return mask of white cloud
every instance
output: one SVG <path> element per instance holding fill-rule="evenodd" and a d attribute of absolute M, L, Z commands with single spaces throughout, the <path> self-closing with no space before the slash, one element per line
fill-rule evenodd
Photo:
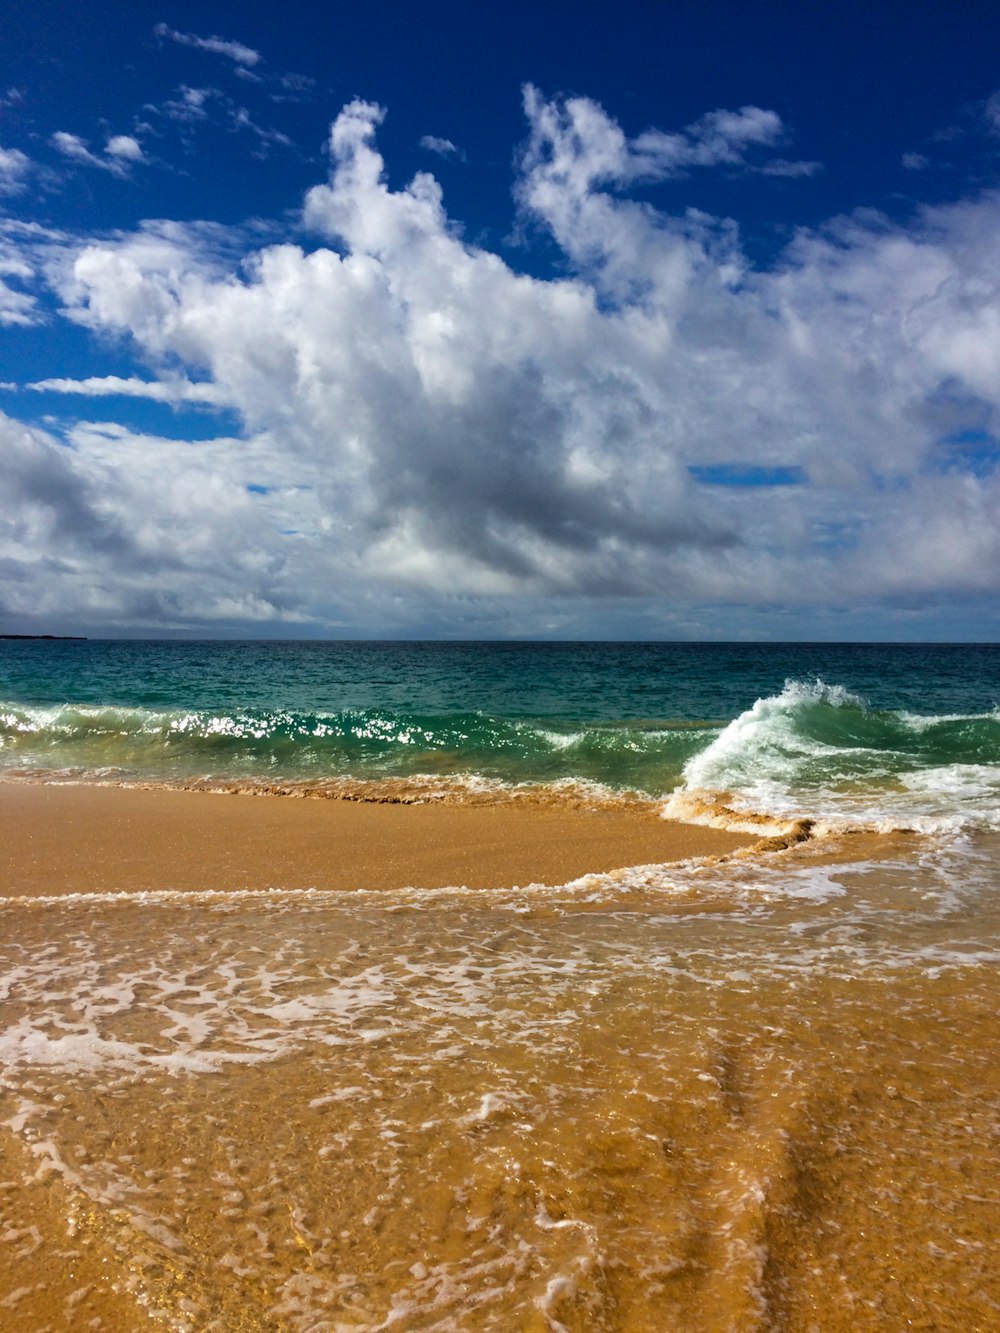
<path fill-rule="evenodd" d="M 756 168 L 760 175 L 793 179 L 802 178 L 810 178 L 822 171 L 822 164 L 816 161 L 773 159 Z"/>
<path fill-rule="evenodd" d="M 235 130 L 247 130 L 257 137 L 256 155 L 266 156 L 272 146 L 287 148 L 293 147 L 293 142 L 286 134 L 273 128 L 263 127 L 255 123 L 246 108 L 231 106 L 229 111 L 231 127 Z"/>
<path fill-rule="evenodd" d="M 128 135 L 116 135 L 110 137 L 107 142 L 105 151 L 111 157 L 124 159 L 131 162 L 139 162 L 144 160 L 143 150 L 135 138 Z"/>
<path fill-rule="evenodd" d="M 209 87 L 196 88 L 183 85 L 178 90 L 179 96 L 169 100 L 160 108 L 148 106 L 148 110 L 158 111 L 169 119 L 184 123 L 200 122 L 208 118 L 208 105 L 212 100 L 224 97 L 219 90 Z"/>
<path fill-rule="evenodd" d="M 0 225 L 0 326 L 27 326 L 41 322 L 36 297 L 22 287 L 32 285 L 35 279 L 35 269 L 26 257 L 23 231 L 15 224 Z M 12 287 L 6 279 L 13 279 L 19 286 Z"/>
<path fill-rule="evenodd" d="M 0 326 L 26 326 L 40 322 L 37 316 L 37 303 L 34 296 L 12 287 L 0 278 Z"/>
<path fill-rule="evenodd" d="M 273 91 L 268 94 L 272 101 L 279 102 L 303 102 L 313 100 L 316 94 L 316 80 L 309 76 L 291 72 L 278 75 L 273 81 L 277 91 Z"/>
<path fill-rule="evenodd" d="M 776 112 L 748 105 L 736 111 L 717 110 L 707 113 L 682 131 L 669 133 L 653 128 L 630 140 L 598 104 L 582 96 L 546 101 L 538 89 L 528 84 L 524 90 L 524 104 L 531 132 L 523 157 L 527 172 L 554 185 L 563 184 L 577 192 L 601 185 L 621 185 L 660 181 L 685 174 L 693 167 L 747 167 L 749 154 L 781 145 L 787 132 Z M 766 160 L 760 169 L 783 174 L 813 175 L 819 164 Z"/>
<path fill-rule="evenodd" d="M 66 156 L 85 162 L 89 165 L 103 166 L 107 165 L 94 156 L 87 147 L 85 141 L 78 136 L 64 131 L 57 131 L 51 137 L 51 141 L 56 148 Z"/>
<path fill-rule="evenodd" d="M 244 468 L 254 468 L 252 445 L 230 440 L 191 445 L 91 424 L 75 428 L 68 449 L 45 431 L 24 427 L 0 414 L 0 449 L 7 499 L 0 513 L 0 613 L 26 624 L 57 616 L 62 623 L 171 626 L 233 619 L 242 623 L 295 622 L 302 614 L 286 586 L 280 542 L 259 543 L 260 505 L 243 483 Z"/>
<path fill-rule="evenodd" d="M 263 157 L 274 147 L 289 148 L 294 146 L 289 136 L 274 128 L 256 124 L 248 110 L 214 87 L 192 87 L 181 85 L 176 96 L 157 106 L 148 103 L 145 111 L 160 115 L 182 126 L 191 126 L 213 122 L 224 125 L 233 132 L 248 131 L 256 140 L 255 155 Z"/>
<path fill-rule="evenodd" d="M 182 33 L 161 22 L 153 29 L 156 35 L 182 45 L 199 49 L 224 56 L 245 68 L 252 68 L 262 61 L 260 54 L 242 43 L 213 36 L 205 38 L 192 34 Z"/>
<path fill-rule="evenodd" d="M 77 135 L 64 131 L 57 131 L 51 137 L 51 142 L 65 157 L 90 167 L 101 169 L 119 176 L 126 175 L 131 164 L 145 161 L 141 146 L 132 136 L 124 135 L 109 136 L 103 157 L 91 151 L 86 140 Z"/>
<path fill-rule="evenodd" d="M 376 630 L 478 614 L 480 630 L 504 599 L 551 623 L 553 608 L 613 604 L 649 608 L 712 605 L 744 608 L 799 607 L 978 598 L 1000 588 L 1000 476 L 993 442 L 1000 432 L 1000 201 L 994 194 L 922 212 L 906 227 L 863 213 L 799 235 L 772 269 L 756 270 L 743 255 L 736 226 L 693 212 L 670 217 L 620 195 L 626 183 L 698 165 L 728 167 L 783 137 L 778 117 L 758 109 L 712 113 L 676 136 L 651 132 L 631 142 L 594 102 L 550 102 L 528 93 L 529 137 L 517 189 L 523 207 L 563 250 L 568 276 L 543 280 L 516 273 L 497 255 L 464 243 L 429 173 L 391 191 L 375 144 L 382 108 L 356 100 L 331 127 L 331 178 L 308 193 L 303 214 L 319 245 L 276 244 L 228 263 L 213 233 L 170 224 L 81 246 L 49 271 L 71 318 L 102 336 L 126 337 L 155 376 L 39 381 L 34 387 L 95 397 L 117 394 L 232 409 L 243 422 L 245 439 L 186 446 L 84 423 L 73 430 L 70 451 L 35 435 L 30 449 L 5 435 L 17 476 L 45 473 L 50 488 L 83 507 L 21 539 L 36 563 L 53 550 L 93 569 L 107 615 L 194 624 L 209 606 Z"/>
<path fill-rule="evenodd" d="M 464 161 L 466 154 L 448 139 L 432 135 L 423 135 L 420 140 L 420 146 L 426 150 L 446 158 L 451 157 Z"/>
<path fill-rule="evenodd" d="M 24 386 L 31 391 L 78 395 L 92 397 L 119 396 L 137 398 L 177 405 L 187 403 L 219 404 L 223 399 L 216 385 L 195 383 L 183 378 L 149 381 L 133 377 L 106 376 L 81 379 L 52 378 L 30 383 Z"/>
<path fill-rule="evenodd" d="M 30 159 L 20 150 L 0 148 L 0 194 L 18 193 L 24 189 L 27 176 L 32 166 Z"/>

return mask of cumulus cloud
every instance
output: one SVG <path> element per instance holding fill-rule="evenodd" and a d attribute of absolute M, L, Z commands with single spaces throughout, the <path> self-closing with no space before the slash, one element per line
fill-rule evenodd
<path fill-rule="evenodd" d="M 787 132 L 776 112 L 749 105 L 736 111 L 714 110 L 677 133 L 650 129 L 630 140 L 598 104 L 585 97 L 546 100 L 538 89 L 528 84 L 524 90 L 524 104 L 531 131 L 524 155 L 526 170 L 557 187 L 562 186 L 581 192 L 598 185 L 622 185 L 655 182 L 683 175 L 694 167 L 749 167 L 754 152 L 782 144 Z M 770 160 L 771 171 L 777 164 L 780 174 L 813 174 L 818 164 Z M 761 169 L 768 170 L 767 159 Z"/>
<path fill-rule="evenodd" d="M 376 140 L 384 109 L 361 100 L 347 104 L 330 129 L 331 177 L 306 195 L 303 218 L 318 240 L 312 249 L 283 242 L 228 260 L 207 232 L 168 226 L 82 245 L 49 270 L 69 317 L 103 337 L 125 338 L 156 378 L 39 381 L 32 387 L 95 397 L 122 394 L 173 403 L 202 402 L 237 413 L 243 438 L 190 446 L 79 424 L 67 449 L 35 436 L 31 446 L 59 493 L 74 491 L 84 509 L 59 521 L 84 536 L 109 599 L 116 585 L 107 543 L 126 543 L 140 573 L 121 575 L 121 613 L 197 621 L 209 605 L 243 605 L 249 618 L 385 628 L 401 615 L 461 624 L 470 607 L 496 630 L 503 606 L 593 606 L 632 599 L 644 607 L 716 606 L 715 632 L 724 632 L 728 606 L 895 604 L 996 594 L 1000 572 L 1000 201 L 994 194 L 922 211 L 905 227 L 865 212 L 798 235 L 773 267 L 756 269 L 744 255 L 736 225 L 691 211 L 672 217 L 627 197 L 626 186 L 699 167 L 729 167 L 777 146 L 785 135 L 777 115 L 755 108 L 711 113 L 675 135 L 652 131 L 628 141 L 612 118 L 587 99 L 550 100 L 527 90 L 528 133 L 515 190 L 522 209 L 563 251 L 565 275 L 533 278 L 463 240 L 434 177 L 421 171 L 404 189 L 390 189 Z M 44 541 L 26 549 L 60 549 L 60 529 L 50 517 Z M 20 476 L 26 446 L 11 444 Z"/>
<path fill-rule="evenodd" d="M 156 111 L 168 118 L 183 123 L 201 122 L 209 118 L 208 105 L 215 99 L 221 99 L 223 95 L 219 90 L 209 87 L 191 87 L 182 84 L 178 90 L 178 96 L 167 100 L 162 107 L 147 106 L 147 110 Z"/>
<path fill-rule="evenodd" d="M 51 137 L 51 142 L 63 155 L 85 162 L 89 165 L 104 166 L 108 165 L 94 156 L 87 147 L 85 141 L 77 135 L 62 131 L 57 131 Z"/>
<path fill-rule="evenodd" d="M 202 37 L 192 34 L 180 32 L 171 28 L 166 23 L 160 22 L 153 30 L 158 37 L 183 45 L 223 56 L 233 61 L 240 66 L 251 69 L 260 63 L 262 58 L 257 51 L 240 42 L 221 38 L 216 36 Z"/>
<path fill-rule="evenodd" d="M 0 277 L 0 326 L 11 326 L 16 325 L 27 326 L 38 322 L 36 311 L 37 302 L 33 296 L 11 286 Z"/>
<path fill-rule="evenodd" d="M 65 444 L 44 430 L 25 427 L 0 413 L 0 459 L 3 467 L 5 504 L 0 512 L 0 572 L 3 576 L 2 612 L 23 624 L 45 623 L 47 617 L 75 627 L 99 624 L 110 630 L 138 625 L 174 628 L 185 625 L 297 623 L 302 620 L 301 599 L 283 559 L 280 537 L 258 541 L 263 501 L 247 490 L 245 479 L 267 469 L 251 442 L 221 439 L 202 446 L 135 434 L 113 424 L 87 423 L 74 428 Z"/>
<path fill-rule="evenodd" d="M 6 492 L 11 502 L 4 506 L 0 531 L 0 559 L 12 564 L 20 551 L 45 563 L 74 558 L 82 552 L 97 551 L 121 555 L 126 545 L 115 522 L 101 515 L 98 498 L 74 465 L 70 454 L 45 433 L 22 425 L 0 414 L 0 441 Z"/>
<path fill-rule="evenodd" d="M 11 286 L 0 276 L 0 326 L 27 326 L 39 322 L 37 314 L 37 302 L 32 295 Z"/>
<path fill-rule="evenodd" d="M 0 226 L 0 326 L 29 325 L 39 322 L 36 297 L 24 288 L 33 284 L 35 279 L 35 269 L 25 255 L 24 230 L 14 226 Z M 13 280 L 15 287 L 7 280 Z"/>

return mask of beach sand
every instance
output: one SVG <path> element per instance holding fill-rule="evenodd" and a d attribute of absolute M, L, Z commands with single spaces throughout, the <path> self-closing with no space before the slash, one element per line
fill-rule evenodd
<path fill-rule="evenodd" d="M 380 803 L 14 782 L 1 785 L 3 920 L 0 954 L 0 1329 L 196 1333 L 323 1333 L 384 1329 L 605 1333 L 962 1330 L 1000 1327 L 998 970 L 973 954 L 946 965 L 933 921 L 917 915 L 890 867 L 830 885 L 809 846 L 783 860 L 785 878 L 755 879 L 752 857 L 555 889 L 514 888 L 621 866 L 739 850 L 753 839 L 660 821 L 651 808 Z"/>
<path fill-rule="evenodd" d="M 500 888 L 538 883 L 559 885 L 587 873 L 726 853 L 754 843 L 752 836 L 662 820 L 651 805 L 635 803 L 611 808 L 576 808 L 525 801 L 489 804 L 430 801 L 413 803 L 217 793 L 199 791 L 9 782 L 0 784 L 0 894 L 5 896 L 162 890 L 323 889 L 341 890 L 445 887 Z"/>

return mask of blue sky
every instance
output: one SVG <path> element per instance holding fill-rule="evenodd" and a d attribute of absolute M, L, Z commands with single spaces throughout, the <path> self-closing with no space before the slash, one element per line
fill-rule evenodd
<path fill-rule="evenodd" d="M 1000 578 L 1000 22 L 988 4 L 560 3 L 503 6 L 403 5 L 69 4 L 6 2 L 0 29 L 0 631 L 141 635 L 995 639 Z"/>

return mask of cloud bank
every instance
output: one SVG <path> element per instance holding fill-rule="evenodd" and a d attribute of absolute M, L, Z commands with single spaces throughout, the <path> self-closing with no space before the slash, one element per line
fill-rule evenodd
<path fill-rule="evenodd" d="M 532 278 L 464 239 L 432 174 L 419 172 L 404 189 L 390 189 L 376 140 L 384 109 L 364 100 L 347 104 L 330 129 L 330 180 L 309 190 L 301 216 L 311 243 L 270 245 L 229 263 L 207 229 L 153 223 L 133 234 L 55 247 L 41 265 L 68 318 L 101 338 L 121 338 L 144 375 L 36 381 L 36 392 L 143 399 L 232 414 L 240 430 L 200 444 L 139 435 L 113 422 L 66 424 L 61 434 L 0 420 L 0 456 L 10 483 L 0 534 L 6 616 L 60 615 L 127 628 L 312 628 L 331 632 L 616 633 L 749 633 L 779 606 L 796 611 L 798 631 L 830 610 L 904 616 L 940 604 L 993 605 L 1000 580 L 1000 200 L 994 192 L 920 212 L 904 227 L 864 212 L 797 235 L 774 266 L 756 269 L 743 253 L 737 224 L 692 210 L 670 215 L 628 196 L 631 189 L 703 169 L 808 176 L 816 164 L 790 162 L 781 118 L 757 107 L 712 111 L 676 134 L 651 130 L 630 141 L 603 108 L 585 98 L 553 99 L 526 88 L 527 131 L 514 188 L 523 224 L 559 248 L 562 274 Z"/>

